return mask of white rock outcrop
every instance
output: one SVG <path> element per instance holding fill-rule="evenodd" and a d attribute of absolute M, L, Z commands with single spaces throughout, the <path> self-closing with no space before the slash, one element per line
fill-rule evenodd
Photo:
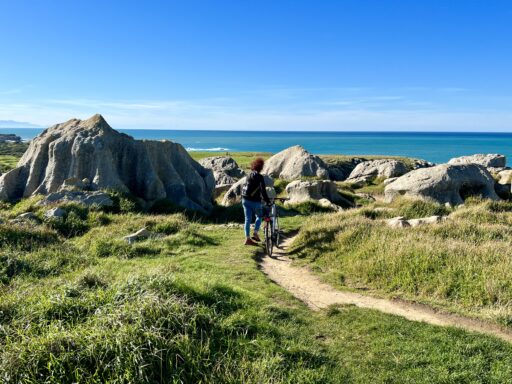
<path fill-rule="evenodd" d="M 279 178 L 287 180 L 294 180 L 303 177 L 308 177 L 329 178 L 329 173 L 326 164 L 317 156 L 311 154 L 302 147 L 303 146 L 296 145 L 280 152 L 265 161 L 265 165 L 262 173 L 266 174 L 274 178 Z"/>
<path fill-rule="evenodd" d="M 410 172 L 398 178 L 385 187 L 385 197 L 388 202 L 400 196 L 429 199 L 445 204 L 456 205 L 462 204 L 467 197 L 474 196 L 495 200 L 500 200 L 494 189 L 495 181 L 485 167 L 475 164 L 456 165 L 446 164 L 442 164 L 434 167 L 418 169 Z"/>
<path fill-rule="evenodd" d="M 401 161 L 390 159 L 383 159 L 379 160 L 365 161 L 358 164 L 350 174 L 346 181 L 353 183 L 369 182 L 370 181 L 377 178 L 386 178 L 398 177 L 406 174 L 409 170 L 406 164 Z"/>
<path fill-rule="evenodd" d="M 242 196 L 242 189 L 246 182 L 246 177 L 244 177 L 231 186 L 229 190 L 225 194 L 221 203 L 221 205 L 226 206 L 231 206 L 241 202 Z M 267 188 L 273 188 L 274 184 L 273 179 L 267 175 L 262 175 L 264 178 L 265 184 Z"/>
<path fill-rule="evenodd" d="M 286 204 L 296 204 L 314 200 L 319 201 L 326 198 L 329 202 L 345 207 L 349 207 L 353 206 L 353 203 L 346 199 L 338 192 L 336 183 L 329 180 L 319 180 L 307 181 L 295 180 L 287 185 L 286 191 L 290 200 Z"/>
<path fill-rule="evenodd" d="M 502 168 L 506 166 L 506 156 L 499 154 L 473 154 L 475 155 L 465 156 L 450 159 L 448 164 L 458 165 L 463 164 L 476 164 L 481 165 L 485 167 L 498 168 Z"/>
<path fill-rule="evenodd" d="M 163 199 L 167 199 L 180 206 L 191 209 L 205 211 L 212 209 L 212 196 L 215 182 L 211 171 L 204 168 L 190 157 L 186 150 L 179 144 L 169 141 L 154 141 L 136 140 L 111 128 L 100 114 L 85 120 L 73 119 L 46 129 L 30 143 L 29 147 L 15 168 L 0 177 L 0 199 L 13 200 L 38 194 L 46 195 L 58 192 L 71 179 L 77 181 L 90 180 L 91 190 L 112 189 L 129 193 L 149 203 Z"/>

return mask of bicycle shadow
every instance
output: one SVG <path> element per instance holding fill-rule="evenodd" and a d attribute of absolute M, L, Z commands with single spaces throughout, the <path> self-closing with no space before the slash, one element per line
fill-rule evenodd
<path fill-rule="evenodd" d="M 297 235 L 298 231 L 290 231 L 292 232 L 281 233 L 281 237 L 280 241 L 281 245 L 279 248 L 274 247 L 274 251 L 272 256 L 268 256 L 264 247 L 264 242 L 260 245 L 256 253 L 254 254 L 253 259 L 257 262 L 259 271 L 261 268 L 261 263 L 263 262 L 264 258 L 269 257 L 275 260 L 283 262 L 288 262 L 288 254 L 287 249 L 289 248 L 291 239 Z"/>

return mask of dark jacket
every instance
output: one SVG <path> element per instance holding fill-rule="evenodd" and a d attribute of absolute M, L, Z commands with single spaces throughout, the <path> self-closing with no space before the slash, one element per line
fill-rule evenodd
<path fill-rule="evenodd" d="M 248 177 L 246 182 L 242 190 L 242 197 L 247 200 L 251 201 L 260 202 L 263 200 L 268 204 L 270 204 L 270 200 L 267 194 L 266 189 L 264 178 L 261 174 L 253 170 Z"/>

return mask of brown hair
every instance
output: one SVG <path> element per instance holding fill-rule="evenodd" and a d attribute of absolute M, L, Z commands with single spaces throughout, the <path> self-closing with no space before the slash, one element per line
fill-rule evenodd
<path fill-rule="evenodd" d="M 264 160 L 261 158 L 256 158 L 251 164 L 251 170 L 258 172 L 258 173 L 262 171 L 264 164 Z"/>

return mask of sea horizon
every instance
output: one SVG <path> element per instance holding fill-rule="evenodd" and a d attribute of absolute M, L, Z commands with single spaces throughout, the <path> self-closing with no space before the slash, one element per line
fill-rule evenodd
<path fill-rule="evenodd" d="M 479 153 L 499 153 L 508 157 L 512 156 L 512 132 L 468 132 L 402 131 L 257 131 L 207 130 L 149 129 L 126 128 L 117 130 L 138 139 L 157 140 L 170 140 L 180 143 L 189 151 L 233 152 L 268 152 L 275 153 L 294 145 L 301 145 L 312 153 L 320 155 L 348 155 L 361 156 L 368 155 L 399 156 L 417 158 L 437 163 L 445 162 L 454 157 Z M 24 140 L 30 140 L 44 130 L 44 128 L 0 128 L 0 133 L 15 133 Z"/>

